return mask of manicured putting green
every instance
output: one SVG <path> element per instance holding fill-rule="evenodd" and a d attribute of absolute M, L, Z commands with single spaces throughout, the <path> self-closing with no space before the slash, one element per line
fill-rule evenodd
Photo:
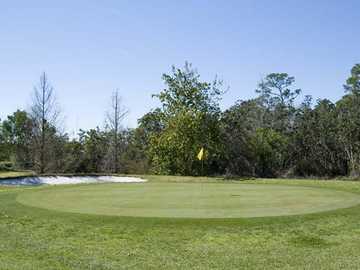
<path fill-rule="evenodd" d="M 360 203 L 360 196 L 352 193 L 323 188 L 318 188 L 265 184 L 219 183 L 146 183 L 142 184 L 107 184 L 42 188 L 35 190 L 24 191 L 17 198 L 18 202 L 30 206 L 67 212 L 119 216 L 152 217 L 211 218 L 228 218 L 274 216 L 302 214 L 325 211 L 353 206 Z"/>

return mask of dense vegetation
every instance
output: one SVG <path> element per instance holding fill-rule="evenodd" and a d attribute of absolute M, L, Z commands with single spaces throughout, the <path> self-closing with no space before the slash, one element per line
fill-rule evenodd
<path fill-rule="evenodd" d="M 39 86 L 35 89 L 33 104 L 30 111 L 18 110 L 1 122 L 0 129 L 0 170 L 28 169 L 43 173 L 57 172 L 66 173 L 96 173 L 103 172 L 173 174 L 182 175 L 236 175 L 265 177 L 294 176 L 319 176 L 324 177 L 345 176 L 360 177 L 360 63 L 354 66 L 349 77 L 344 86 L 345 94 L 340 100 L 334 103 L 326 99 L 319 99 L 314 102 L 311 96 L 306 95 L 304 99 L 300 100 L 301 89 L 295 88 L 295 78 L 285 73 L 272 73 L 264 77 L 256 89 L 257 96 L 249 100 L 240 100 L 225 111 L 221 111 L 219 105 L 222 96 L 226 91 L 219 80 L 204 82 L 189 63 L 182 68 L 173 68 L 171 73 L 162 76 L 166 87 L 152 97 L 159 99 L 162 105 L 144 115 L 139 121 L 138 127 L 133 129 L 121 128 L 121 120 L 127 115 L 117 91 L 112 98 L 112 103 L 104 129 L 96 128 L 88 130 L 80 130 L 77 138 L 70 138 L 62 129 L 57 120 L 59 116 L 51 85 L 45 73 L 41 76 Z M 206 158 L 203 164 L 195 158 L 201 146 L 205 148 Z"/>

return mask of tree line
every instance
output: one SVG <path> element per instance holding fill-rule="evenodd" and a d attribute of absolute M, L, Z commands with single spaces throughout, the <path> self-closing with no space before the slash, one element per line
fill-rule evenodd
<path fill-rule="evenodd" d="M 27 169 L 42 173 L 122 173 L 143 174 L 147 173 L 179 175 L 215 175 L 269 177 L 312 177 L 360 176 L 360 64 L 354 65 L 348 78 L 344 84 L 344 96 L 335 103 L 327 99 L 317 99 L 315 102 L 309 94 L 300 100 L 301 89 L 295 87 L 295 78 L 286 73 L 271 73 L 264 77 L 257 85 L 255 98 L 237 101 L 229 108 L 222 111 L 219 104 L 226 90 L 219 79 L 208 82 L 201 80 L 199 73 L 187 62 L 183 68 L 172 67 L 171 73 L 162 76 L 166 88 L 152 96 L 160 101 L 161 106 L 150 111 L 140 118 L 136 128 L 124 128 L 121 121 L 127 116 L 128 112 L 121 99 L 119 91 L 114 91 L 105 121 L 105 127 L 86 130 L 79 129 L 78 138 L 71 138 L 62 128 L 59 119 L 61 115 L 55 96 L 55 91 L 45 73 L 41 75 L 38 85 L 34 89 L 31 109 L 26 111 L 18 110 L 0 122 L 0 169 Z M 197 153 L 203 146 L 205 150 L 205 159 L 202 164 L 197 158 Z"/>

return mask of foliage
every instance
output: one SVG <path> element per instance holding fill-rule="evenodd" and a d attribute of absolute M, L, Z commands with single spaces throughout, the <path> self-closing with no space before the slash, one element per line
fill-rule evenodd
<path fill-rule="evenodd" d="M 270 73 L 261 80 L 256 90 L 258 96 L 252 99 L 239 101 L 222 112 L 220 108 L 220 101 L 224 92 L 222 82 L 217 79 L 211 82 L 203 81 L 197 71 L 188 63 L 182 68 L 172 67 L 171 72 L 162 76 L 165 86 L 163 90 L 152 96 L 160 100 L 160 105 L 141 117 L 136 128 L 125 128 L 121 126 L 121 121 L 128 111 L 123 106 L 118 92 L 114 93 L 104 129 L 97 128 L 79 131 L 78 137 L 72 138 L 62 131 L 58 121 L 59 112 L 53 89 L 45 73 L 41 75 L 40 82 L 34 92 L 34 99 L 30 112 L 18 110 L 0 122 L 0 161 L 11 162 L 16 169 L 30 169 L 38 172 L 55 173 L 59 172 L 74 173 L 147 173 L 179 175 L 217 175 L 263 177 L 297 176 L 308 177 L 314 176 L 329 177 L 343 176 L 360 177 L 360 64 L 354 65 L 344 86 L 345 95 L 335 103 L 326 99 L 318 100 L 313 104 L 311 96 L 306 96 L 302 102 L 298 99 L 302 91 L 295 86 L 295 78 L 285 73 Z M 197 153 L 204 146 L 206 158 L 203 162 L 197 159 Z"/>
<path fill-rule="evenodd" d="M 289 132 L 291 128 L 292 118 L 295 111 L 294 102 L 301 92 L 301 89 L 292 89 L 292 86 L 295 82 L 295 77 L 290 76 L 286 73 L 271 73 L 264 78 L 259 84 L 256 92 L 260 94 L 260 98 L 263 102 L 268 111 L 265 117 L 266 124 L 271 128 L 283 133 L 285 132 Z"/>
<path fill-rule="evenodd" d="M 224 167 L 227 175 L 244 175 L 255 176 L 255 156 L 250 142 L 255 134 L 257 129 L 261 128 L 264 124 L 263 117 L 266 111 L 266 109 L 258 99 L 252 99 L 254 100 L 241 101 L 231 107 L 223 113 L 220 122 L 222 143 L 224 146 L 224 150 L 222 156 L 222 167 Z"/>
<path fill-rule="evenodd" d="M 196 159 L 196 155 L 200 148 L 204 147 L 208 154 L 204 164 L 207 171 L 211 171 L 212 167 L 217 165 L 212 162 L 216 162 L 216 156 L 218 152 L 218 147 L 215 143 L 219 141 L 219 130 L 217 126 L 217 116 L 206 114 L 202 112 L 193 113 L 188 111 L 178 112 L 175 116 L 168 119 L 166 128 L 158 135 L 154 135 L 150 142 L 151 147 L 149 151 L 153 166 L 155 172 L 160 174 L 201 175 L 201 163 Z"/>
<path fill-rule="evenodd" d="M 293 164 L 296 175 L 305 176 L 327 176 L 332 177 L 338 175 L 346 175 L 346 165 L 343 151 L 341 147 L 338 135 L 338 126 L 336 105 L 325 99 L 323 100 L 318 100 L 314 109 L 311 108 L 309 104 L 304 104 L 298 110 L 294 125 L 295 129 L 292 139 L 293 147 Z"/>
<path fill-rule="evenodd" d="M 351 70 L 351 74 L 349 78 L 346 80 L 346 84 L 344 86 L 345 90 L 350 93 L 355 94 L 360 94 L 360 64 L 357 64 L 353 66 Z"/>
<path fill-rule="evenodd" d="M 251 140 L 252 149 L 254 153 L 255 159 L 255 169 L 256 175 L 259 175 L 261 177 L 272 177 L 281 175 L 281 171 L 284 167 L 287 147 L 288 142 L 286 137 L 285 137 L 280 133 L 272 129 L 268 128 L 258 128 L 255 133 Z"/>
<path fill-rule="evenodd" d="M 360 97 L 357 93 L 353 93 L 345 96 L 337 103 L 338 131 L 339 140 L 342 145 L 348 164 L 348 171 L 351 176 L 356 177 L 360 176 Z"/>
<path fill-rule="evenodd" d="M 152 96 L 157 97 L 162 104 L 162 112 L 168 117 L 173 116 L 185 109 L 192 112 L 217 113 L 219 112 L 219 101 L 223 92 L 221 89 L 222 82 L 216 79 L 211 83 L 200 81 L 200 76 L 196 70 L 192 68 L 192 65 L 186 62 L 184 68 L 180 69 L 173 66 L 171 74 L 163 74 L 162 78 L 165 83 L 167 88 L 162 91 L 158 94 Z"/>
<path fill-rule="evenodd" d="M 19 167 L 24 169 L 28 169 L 33 166 L 32 145 L 33 140 L 32 131 L 33 123 L 31 119 L 28 114 L 24 111 L 17 110 L 17 111 L 7 117 L 7 119 L 3 121 L 1 126 L 3 142 L 3 149 L 5 154 L 8 160 L 13 160 L 15 164 Z"/>
<path fill-rule="evenodd" d="M 14 165 L 12 162 L 5 161 L 1 161 L 3 162 L 0 162 L 0 171 L 2 172 L 7 171 L 11 171 L 15 170 Z"/>
<path fill-rule="evenodd" d="M 144 126 L 145 123 L 155 131 L 151 132 L 149 144 L 149 156 L 155 173 L 162 174 L 199 175 L 202 173 L 201 163 L 196 159 L 196 155 L 201 147 L 205 148 L 208 154 L 204 166 L 207 173 L 214 173 L 218 167 L 217 160 L 219 153 L 220 132 L 218 121 L 220 114 L 219 101 L 222 93 L 221 84 L 218 80 L 214 80 L 212 83 L 202 82 L 196 70 L 192 69 L 191 65 L 187 63 L 183 69 L 172 68 L 172 73 L 162 75 L 167 88 L 154 96 L 158 98 L 162 104 L 162 108 L 158 108 L 152 115 L 147 115 L 147 119 L 142 119 L 140 127 Z M 158 120 L 158 124 L 154 124 L 154 120 Z"/>

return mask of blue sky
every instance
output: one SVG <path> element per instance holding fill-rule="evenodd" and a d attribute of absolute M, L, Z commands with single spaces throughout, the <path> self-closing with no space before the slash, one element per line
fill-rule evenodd
<path fill-rule="evenodd" d="M 191 62 L 199 71 L 204 80 L 211 80 L 217 75 L 230 87 L 221 104 L 225 109 L 239 99 L 246 99 L 255 96 L 254 89 L 261 78 L 269 72 L 286 72 L 296 77 L 296 86 L 303 89 L 303 94 L 310 94 L 317 98 L 328 98 L 334 101 L 343 95 L 342 86 L 352 66 L 360 61 L 360 41 L 358 16 L 360 9 L 360 1 L 284 1 L 198 1 L 90 1 L 0 1 L 0 118 L 4 117 L 18 108 L 25 109 L 29 107 L 31 92 L 42 71 L 46 71 L 55 89 L 65 117 L 67 130 L 71 133 L 78 128 L 89 128 L 102 125 L 112 91 L 118 87 L 125 103 L 131 112 L 123 124 L 134 128 L 138 118 L 158 104 L 150 95 L 159 92 L 164 86 L 161 80 L 161 74 L 170 71 L 171 65 L 182 66 L 186 60 Z"/>

